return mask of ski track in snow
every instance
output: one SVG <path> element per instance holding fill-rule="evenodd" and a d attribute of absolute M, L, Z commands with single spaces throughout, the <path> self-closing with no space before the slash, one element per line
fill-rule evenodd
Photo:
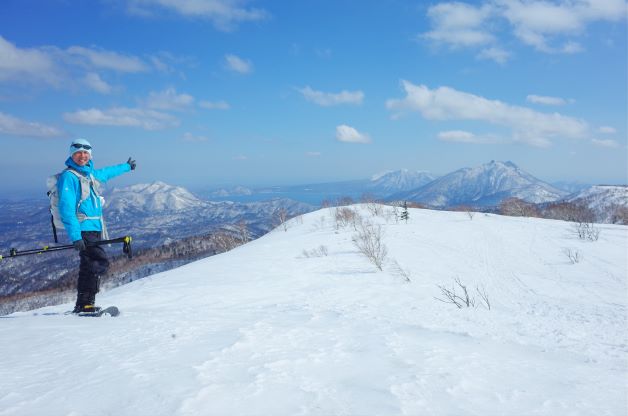
<path fill-rule="evenodd" d="M 116 318 L 81 318 L 56 314 L 72 308 L 66 304 L 0 318 L 0 415 L 356 415 L 619 415 L 628 412 L 626 311 L 628 227 L 603 225 L 599 242 L 583 242 L 574 237 L 566 222 L 478 214 L 472 221 L 463 213 L 410 210 L 410 224 L 370 217 L 383 225 L 389 256 L 412 276 L 408 284 L 386 264 L 382 273 L 357 252 L 351 241 L 353 226 L 336 230 L 330 209 L 307 214 L 302 222 L 293 220 L 287 233 L 281 229 L 230 252 L 146 278 L 99 295 L 99 303 L 119 305 L 123 314 Z M 485 286 L 493 308 L 460 309 L 433 299 L 441 296 L 437 284 L 450 287 L 456 277 L 471 288 Z M 571 265 L 562 250 L 570 246 L 584 253 L 582 262 Z M 324 244 L 330 255 L 306 258 L 302 251 L 315 249 Z"/>

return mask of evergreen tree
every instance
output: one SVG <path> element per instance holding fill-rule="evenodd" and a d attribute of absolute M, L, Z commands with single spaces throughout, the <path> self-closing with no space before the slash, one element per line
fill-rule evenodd
<path fill-rule="evenodd" d="M 401 220 L 404 220 L 407 224 L 409 217 L 407 203 L 408 202 L 404 201 L 403 206 L 403 210 L 400 216 Z"/>

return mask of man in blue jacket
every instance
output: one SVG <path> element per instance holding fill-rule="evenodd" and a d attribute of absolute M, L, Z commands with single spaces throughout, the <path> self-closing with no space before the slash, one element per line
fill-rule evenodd
<path fill-rule="evenodd" d="M 100 169 L 94 169 L 92 159 L 92 146 L 86 139 L 75 139 L 70 146 L 70 157 L 65 161 L 67 168 L 59 177 L 57 184 L 59 199 L 59 213 L 65 229 L 76 250 L 80 251 L 80 261 L 76 303 L 73 313 L 90 312 L 96 312 L 101 308 L 95 307 L 95 297 L 99 290 L 99 284 L 100 276 L 108 270 L 109 262 L 106 253 L 102 247 L 90 244 L 103 239 L 106 229 L 102 215 L 102 208 L 103 200 L 99 192 L 99 185 L 114 177 L 135 169 L 137 163 L 131 158 L 125 163 Z"/>

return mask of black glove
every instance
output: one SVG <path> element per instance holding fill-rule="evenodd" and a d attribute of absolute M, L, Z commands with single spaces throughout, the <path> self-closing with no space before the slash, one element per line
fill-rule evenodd
<path fill-rule="evenodd" d="M 77 251 L 83 251 L 86 249 L 86 245 L 84 240 L 82 239 L 74 241 L 72 243 L 74 247 Z"/>
<path fill-rule="evenodd" d="M 136 162 L 134 159 L 133 161 L 131 157 L 130 156 L 127 162 L 130 166 L 131 170 L 135 170 L 136 166 Z"/>

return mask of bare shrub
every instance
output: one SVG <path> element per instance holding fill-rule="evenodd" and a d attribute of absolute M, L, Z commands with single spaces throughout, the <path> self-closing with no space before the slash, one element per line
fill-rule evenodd
<path fill-rule="evenodd" d="M 398 224 L 400 217 L 399 206 L 396 204 L 392 204 L 392 214 L 396 224 Z"/>
<path fill-rule="evenodd" d="M 581 254 L 578 250 L 569 248 L 565 248 L 563 251 L 568 258 L 570 260 L 571 264 L 575 264 L 579 263 L 582 259 L 582 255 Z"/>
<path fill-rule="evenodd" d="M 304 248 L 303 253 L 304 257 L 308 258 L 315 257 L 321 257 L 328 256 L 328 250 L 326 246 L 322 245 L 318 247 L 318 248 L 310 250 L 305 250 Z"/>
<path fill-rule="evenodd" d="M 462 284 L 460 278 L 454 278 L 454 284 L 449 288 L 443 285 L 438 285 L 439 288 L 444 299 L 439 298 L 435 298 L 435 299 L 445 303 L 450 303 L 455 305 L 460 309 L 464 307 L 475 307 L 475 299 L 470 297 L 467 286 Z M 457 291 L 457 287 L 463 291 L 460 295 Z"/>
<path fill-rule="evenodd" d="M 594 217 L 594 214 L 588 207 L 568 202 L 559 202 L 546 205 L 542 212 L 542 217 L 547 218 L 568 221 L 572 222 L 581 221 L 593 221 Z"/>
<path fill-rule="evenodd" d="M 535 204 L 529 203 L 521 199 L 514 197 L 511 198 L 508 198 L 502 201 L 499 207 L 499 212 L 503 215 L 513 216 L 530 217 L 539 217 L 539 212 Z"/>
<path fill-rule="evenodd" d="M 473 207 L 466 205 L 461 205 L 456 207 L 455 207 L 451 210 L 457 212 L 465 212 L 469 218 L 471 220 L 472 220 L 476 213 Z"/>
<path fill-rule="evenodd" d="M 248 229 L 248 227 L 245 221 L 241 220 L 237 225 L 237 230 L 239 239 L 240 239 L 243 244 L 248 242 L 249 240 L 250 242 L 250 233 Z"/>
<path fill-rule="evenodd" d="M 389 224 L 395 222 L 393 223 L 398 223 L 399 218 L 398 217 L 398 213 L 394 206 L 390 210 L 387 205 L 382 205 L 382 216 L 388 225 Z"/>
<path fill-rule="evenodd" d="M 611 208 L 610 222 L 613 224 L 628 225 L 628 207 L 619 205 L 613 205 Z"/>
<path fill-rule="evenodd" d="M 480 297 L 482 304 L 489 310 L 491 310 L 491 305 L 490 300 L 485 287 L 483 285 L 481 286 L 476 286 L 476 291 Z"/>
<path fill-rule="evenodd" d="M 460 309 L 464 307 L 469 308 L 476 308 L 476 301 L 474 296 L 469 291 L 468 287 L 462 283 L 459 277 L 456 277 L 450 288 L 443 285 L 437 285 L 441 292 L 442 298 L 435 297 L 436 300 L 446 303 L 453 304 Z M 490 299 L 484 286 L 476 286 L 476 293 L 480 296 L 481 304 L 491 311 Z"/>
<path fill-rule="evenodd" d="M 404 279 L 405 282 L 411 282 L 411 273 L 407 270 L 402 268 L 396 260 L 392 259 L 390 263 L 391 270 L 393 274 L 399 276 Z"/>
<path fill-rule="evenodd" d="M 225 252 L 229 251 L 238 246 L 242 244 L 239 238 L 230 233 L 226 232 L 218 232 L 211 235 L 210 238 L 212 242 L 215 246 L 217 252 Z"/>
<path fill-rule="evenodd" d="M 366 207 L 372 216 L 383 216 L 383 207 L 380 201 L 377 200 L 374 195 L 366 193 L 361 196 L 361 201 Z"/>
<path fill-rule="evenodd" d="M 367 221 L 360 221 L 357 232 L 352 239 L 355 245 L 361 253 L 365 255 L 379 270 L 383 270 L 382 266 L 387 256 L 387 248 L 382 240 L 383 233 L 380 225 L 373 225 L 373 224 Z"/>
<path fill-rule="evenodd" d="M 350 225 L 356 226 L 356 222 L 359 218 L 359 214 L 354 210 L 350 208 L 346 207 L 337 207 L 334 212 L 334 216 L 336 223 L 336 229 Z"/>
<path fill-rule="evenodd" d="M 288 212 L 284 207 L 277 209 L 274 214 L 276 224 L 282 226 L 283 230 L 287 232 L 288 228 L 288 224 L 289 216 Z"/>
<path fill-rule="evenodd" d="M 366 206 L 368 211 L 370 212 L 372 216 L 376 217 L 378 216 L 382 217 L 384 213 L 383 206 L 378 202 L 371 202 L 373 203 L 368 203 Z"/>
<path fill-rule="evenodd" d="M 344 197 L 340 197 L 337 201 L 336 206 L 349 206 L 354 204 L 354 199 L 348 196 L 342 196 Z"/>
<path fill-rule="evenodd" d="M 572 225 L 575 232 L 579 239 L 583 240 L 594 241 L 598 241 L 600 233 L 600 229 L 596 227 L 594 223 L 588 222 L 577 222 Z"/>

